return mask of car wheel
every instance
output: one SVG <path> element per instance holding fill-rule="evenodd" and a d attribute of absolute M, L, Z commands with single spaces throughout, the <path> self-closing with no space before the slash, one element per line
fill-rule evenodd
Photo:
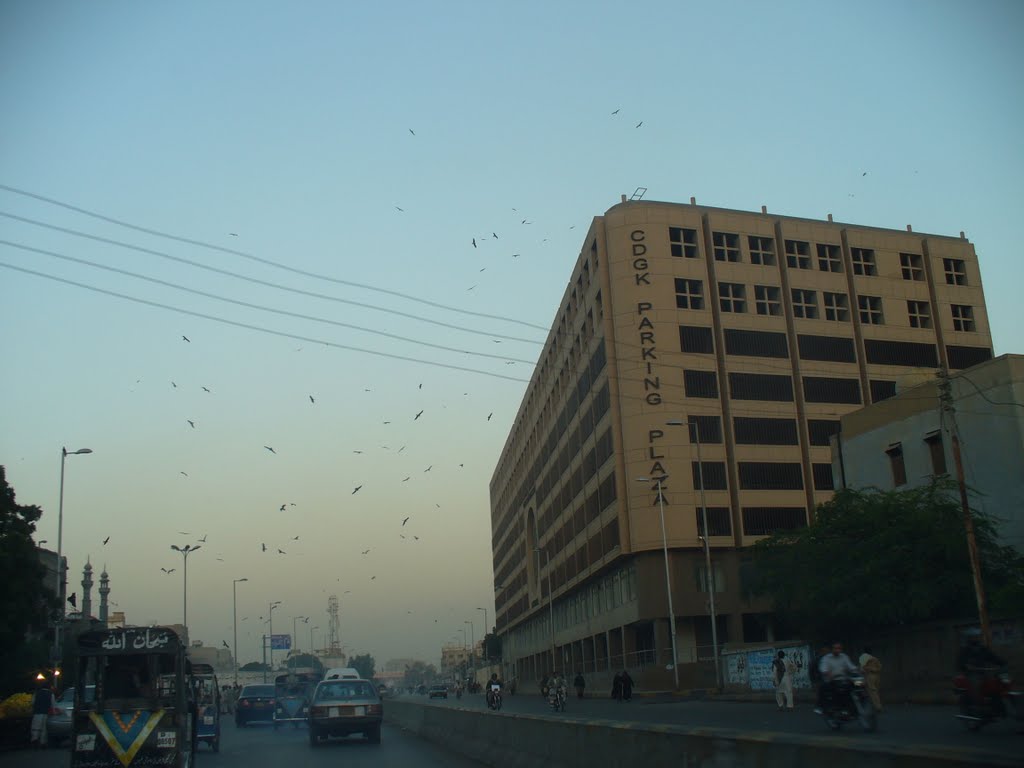
<path fill-rule="evenodd" d="M 379 725 L 372 730 L 367 732 L 367 738 L 370 743 L 377 744 L 381 744 L 381 726 Z"/>

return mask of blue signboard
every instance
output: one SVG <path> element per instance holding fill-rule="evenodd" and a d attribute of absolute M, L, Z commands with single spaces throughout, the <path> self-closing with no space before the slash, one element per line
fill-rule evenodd
<path fill-rule="evenodd" d="M 271 650 L 290 650 L 291 646 L 291 636 L 287 634 L 273 634 L 271 637 L 271 642 L 270 646 Z"/>

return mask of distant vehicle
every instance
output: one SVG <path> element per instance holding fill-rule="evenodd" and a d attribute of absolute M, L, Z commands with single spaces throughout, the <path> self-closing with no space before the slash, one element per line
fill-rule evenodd
<path fill-rule="evenodd" d="M 197 709 L 196 739 L 198 743 L 207 742 L 214 752 L 219 752 L 221 699 L 221 690 L 212 665 L 201 663 L 193 663 L 191 667 L 192 682 Z"/>
<path fill-rule="evenodd" d="M 56 746 L 66 740 L 70 740 L 72 732 L 72 724 L 74 713 L 75 687 L 69 687 L 63 691 L 60 697 L 56 700 L 47 720 L 47 738 L 49 746 Z M 95 685 L 87 685 L 84 694 L 87 704 L 95 700 Z"/>
<path fill-rule="evenodd" d="M 275 686 L 270 684 L 251 684 L 243 686 L 236 703 L 235 722 L 237 727 L 245 727 L 248 723 L 256 721 L 273 722 L 275 703 Z"/>
<path fill-rule="evenodd" d="M 430 687 L 428 696 L 430 699 L 437 698 L 441 698 L 448 699 L 448 689 L 446 685 L 440 684 L 435 684 Z"/>
<path fill-rule="evenodd" d="M 362 678 L 361 674 L 355 668 L 329 668 L 323 678 L 324 680 L 345 679 L 357 680 Z"/>
<path fill-rule="evenodd" d="M 381 724 L 383 717 L 383 708 L 381 700 L 373 683 L 367 680 L 334 679 L 321 681 L 314 691 L 308 720 L 310 745 L 315 747 L 331 736 L 346 736 L 356 733 L 362 733 L 370 743 L 379 744 L 381 740 Z"/>
<path fill-rule="evenodd" d="M 275 677 L 275 691 L 274 726 L 275 730 L 283 723 L 291 722 L 296 729 L 299 724 L 308 721 L 308 709 L 312 693 L 320 679 L 320 673 L 310 668 L 303 671 L 295 670 Z"/>
<path fill-rule="evenodd" d="M 382 683 L 378 685 L 378 694 L 382 697 L 386 696 L 388 690 L 386 685 Z"/>

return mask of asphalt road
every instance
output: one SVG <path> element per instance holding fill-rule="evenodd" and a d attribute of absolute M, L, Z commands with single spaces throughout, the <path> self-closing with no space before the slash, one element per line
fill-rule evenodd
<path fill-rule="evenodd" d="M 276 731 L 268 724 L 254 724 L 244 729 L 237 729 L 231 718 L 226 716 L 222 725 L 222 737 L 219 754 L 202 744 L 195 763 L 196 768 L 277 768 L 288 766 L 336 768 L 342 763 L 347 768 L 476 768 L 481 764 L 461 757 L 389 725 L 383 727 L 381 745 L 372 745 L 356 735 L 347 739 L 333 739 L 315 748 L 310 746 L 306 727 L 293 728 L 289 726 Z M 67 768 L 69 761 L 69 747 L 39 751 L 21 750 L 0 753 L 0 768 Z"/>
<path fill-rule="evenodd" d="M 834 735 L 809 704 L 798 705 L 794 712 L 779 712 L 773 702 L 756 702 L 713 700 L 674 701 L 638 698 L 622 703 L 600 698 L 569 699 L 565 713 L 554 713 L 538 693 L 520 694 L 503 698 L 503 712 L 532 714 L 555 718 L 626 721 L 704 727 L 714 727 L 815 736 Z M 979 731 L 970 733 L 955 716 L 954 708 L 941 706 L 890 705 L 878 718 L 878 731 L 865 734 L 856 723 L 844 724 L 838 735 L 842 738 L 904 748 L 916 746 L 957 750 L 976 749 L 1012 757 L 1024 754 L 1024 734 L 1017 731 L 1024 727 L 1024 722 L 1004 721 L 989 724 Z M 422 701 L 425 705 L 486 709 L 483 695 L 465 695 L 461 698 L 427 700 L 427 696 L 407 696 L 403 698 Z"/>

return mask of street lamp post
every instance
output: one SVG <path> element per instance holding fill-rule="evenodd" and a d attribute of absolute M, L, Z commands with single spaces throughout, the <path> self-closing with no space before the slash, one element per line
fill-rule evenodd
<path fill-rule="evenodd" d="M 190 553 L 196 551 L 201 548 L 201 545 L 187 545 L 184 547 L 179 547 L 176 545 L 171 545 L 171 549 L 177 551 L 182 554 L 184 563 L 183 566 L 183 625 L 187 636 L 188 631 L 187 616 L 187 560 Z"/>
<path fill-rule="evenodd" d="M 310 626 L 310 653 L 315 655 L 314 631 L 319 629 L 319 626 Z"/>
<path fill-rule="evenodd" d="M 238 673 L 239 665 L 237 649 L 237 584 L 248 581 L 247 577 L 239 579 L 233 579 L 233 620 L 234 636 L 233 640 L 234 644 L 233 650 L 234 658 L 234 680 L 236 687 L 238 683 Z"/>
<path fill-rule="evenodd" d="M 549 593 L 549 617 L 550 633 L 552 674 L 556 671 L 555 644 L 555 631 L 553 619 L 553 593 L 551 583 L 551 575 L 549 567 L 547 580 Z M 538 571 L 541 567 L 539 554 L 543 553 L 545 555 L 544 566 L 549 566 L 550 557 L 546 550 L 540 547 L 534 548 L 538 555 Z"/>
<path fill-rule="evenodd" d="M 475 656 L 475 628 L 472 621 L 464 621 L 464 623 L 469 625 L 471 638 L 470 643 L 470 663 L 471 669 L 475 671 L 475 665 L 476 661 Z"/>
<path fill-rule="evenodd" d="M 673 670 L 675 689 L 678 690 L 679 686 L 678 661 L 675 619 L 670 573 L 664 512 L 662 477 L 654 479 L 657 484 L 659 508 L 663 543 L 663 551 L 670 626 L 670 633 L 673 661 Z M 652 478 L 638 477 L 637 482 L 651 482 Z"/>
<path fill-rule="evenodd" d="M 66 573 L 63 567 L 62 548 L 63 509 L 65 462 L 68 455 L 92 454 L 92 449 L 86 448 L 70 451 L 62 446 L 61 457 L 61 465 L 59 493 L 57 570 L 58 584 L 58 593 L 60 604 L 58 622 L 55 632 L 54 645 L 54 666 L 59 665 L 62 651 L 61 644 L 65 613 L 66 589 Z"/>
<path fill-rule="evenodd" d="M 272 617 L 273 610 L 281 604 L 281 601 L 276 601 L 269 604 L 268 617 L 270 641 L 270 663 L 269 665 L 271 670 L 273 670 L 273 640 Z"/>
<path fill-rule="evenodd" d="M 671 420 L 665 423 L 670 426 L 690 425 L 693 429 L 694 441 L 697 450 L 698 476 L 698 481 L 701 507 L 704 551 L 709 595 L 709 607 L 711 622 L 716 688 L 720 686 L 720 671 L 719 648 L 717 638 L 717 622 L 715 598 L 715 578 L 712 568 L 709 539 L 710 533 L 708 526 L 704 483 L 699 424 L 696 420 Z"/>
<path fill-rule="evenodd" d="M 303 622 L 308 624 L 310 617 L 300 617 L 293 617 L 293 633 L 292 638 L 295 645 L 294 650 L 298 651 L 299 647 L 297 636 L 297 621 L 301 619 Z"/>

